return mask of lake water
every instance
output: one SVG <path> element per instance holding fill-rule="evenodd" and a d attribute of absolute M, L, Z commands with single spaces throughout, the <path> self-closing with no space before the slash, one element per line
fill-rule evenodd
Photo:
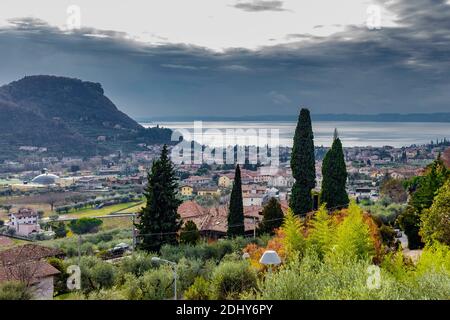
<path fill-rule="evenodd" d="M 414 144 L 423 144 L 445 138 L 450 139 L 450 123 L 388 122 L 371 122 L 313 121 L 314 142 L 316 146 L 330 146 L 335 128 L 337 129 L 344 146 L 348 147 L 359 146 L 383 146 L 388 145 L 396 147 L 407 146 Z M 272 122 L 268 121 L 260 122 L 234 121 L 203 121 L 201 125 L 202 138 L 192 135 L 197 142 L 203 139 L 203 144 L 215 146 L 221 145 L 228 129 L 228 139 L 233 139 L 232 132 L 238 144 L 248 144 L 248 142 L 239 143 L 238 138 L 249 137 L 254 140 L 260 136 L 260 144 L 270 143 L 269 139 L 264 140 L 265 135 L 270 138 L 270 130 L 279 130 L 279 144 L 285 146 L 291 146 L 296 124 L 295 122 Z M 175 130 L 183 130 L 194 133 L 194 122 L 158 122 L 159 125 Z M 157 123 L 140 123 L 146 127 L 153 127 Z M 264 135 L 264 128 L 269 132 Z"/>

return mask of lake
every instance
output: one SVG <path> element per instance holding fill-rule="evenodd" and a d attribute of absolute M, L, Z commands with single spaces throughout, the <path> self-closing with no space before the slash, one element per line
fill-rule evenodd
<path fill-rule="evenodd" d="M 445 138 L 450 139 L 450 123 L 422 122 L 373 122 L 313 121 L 314 142 L 316 146 L 330 146 L 333 138 L 334 129 L 337 128 L 340 137 L 345 147 L 364 146 L 372 146 L 376 147 L 388 145 L 395 147 L 408 146 L 414 144 L 423 144 Z M 212 146 L 222 145 L 226 129 L 230 133 L 227 138 L 235 137 L 236 141 L 246 135 L 255 141 L 256 137 L 260 137 L 261 144 L 270 143 L 268 139 L 264 140 L 264 129 L 268 130 L 270 138 L 270 130 L 279 130 L 279 144 L 285 146 L 291 146 L 296 124 L 295 122 L 278 122 L 262 121 L 255 122 L 243 121 L 205 121 L 201 123 L 203 143 Z M 193 133 L 194 122 L 158 122 L 159 125 L 175 130 L 186 130 Z M 140 123 L 145 127 L 153 127 L 158 123 Z M 194 140 L 200 142 L 201 138 L 194 137 Z M 244 130 L 245 134 L 238 130 Z M 249 144 L 245 142 L 240 144 Z"/>

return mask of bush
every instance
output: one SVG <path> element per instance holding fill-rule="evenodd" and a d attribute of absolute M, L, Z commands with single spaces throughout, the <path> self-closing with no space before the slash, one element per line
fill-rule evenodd
<path fill-rule="evenodd" d="M 383 243 L 384 244 L 389 247 L 394 247 L 396 242 L 396 234 L 395 230 L 391 227 L 386 225 L 382 225 L 379 229 L 380 233 Z"/>
<path fill-rule="evenodd" d="M 257 282 L 256 272 L 250 267 L 247 261 L 241 261 L 237 262 L 227 261 L 222 263 L 215 269 L 211 278 L 212 288 L 212 297 L 216 299 L 237 299 L 241 293 L 256 288 Z"/>
<path fill-rule="evenodd" d="M 120 263 L 119 268 L 122 274 L 126 274 L 129 273 L 134 275 L 138 277 L 143 275 L 147 271 L 157 266 L 151 261 L 151 256 L 144 252 L 135 252 L 130 256 L 123 258 Z"/>
<path fill-rule="evenodd" d="M 85 293 L 89 293 L 93 291 L 99 291 L 103 289 L 109 289 L 114 285 L 117 273 L 116 268 L 111 264 L 103 261 L 95 257 L 89 256 L 83 256 L 80 261 L 81 277 L 81 290 Z M 69 263 L 74 262 L 75 265 L 76 260 L 74 261 L 69 261 Z"/>
<path fill-rule="evenodd" d="M 189 287 L 187 291 L 184 294 L 184 298 L 188 300 L 206 300 L 210 299 L 211 295 L 212 295 L 210 283 L 204 278 L 202 277 L 197 277 L 191 287 Z"/>
<path fill-rule="evenodd" d="M 67 267 L 64 262 L 63 260 L 56 258 L 52 257 L 47 260 L 49 264 L 56 268 L 61 273 L 54 277 L 54 295 L 58 295 L 63 294 L 68 292 L 67 284 L 67 280 L 69 276 L 66 271 Z"/>
<path fill-rule="evenodd" d="M 173 274 L 168 266 L 164 266 L 158 269 L 153 269 L 145 272 L 143 276 L 138 278 L 131 274 L 125 275 L 125 282 L 123 286 L 123 292 L 126 299 L 131 300 L 161 300 L 173 297 Z"/>
<path fill-rule="evenodd" d="M 344 219 L 337 227 L 332 254 L 348 258 L 367 259 L 374 255 L 375 251 L 374 248 L 374 244 L 371 238 L 369 226 L 364 220 L 362 210 L 353 202 L 351 202 L 348 209 L 348 214 Z"/>
<path fill-rule="evenodd" d="M 32 299 L 32 295 L 31 291 L 24 283 L 18 282 L 5 282 L 0 284 L 0 300 L 30 300 Z"/>
<path fill-rule="evenodd" d="M 425 242 L 429 244 L 436 242 L 444 243 L 450 246 L 450 178 L 439 190 L 433 201 L 432 206 L 424 211 L 421 217 L 422 224 L 420 232 Z"/>

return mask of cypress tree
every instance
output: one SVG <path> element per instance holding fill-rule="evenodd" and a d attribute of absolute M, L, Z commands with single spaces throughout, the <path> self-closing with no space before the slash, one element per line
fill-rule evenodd
<path fill-rule="evenodd" d="M 322 179 L 321 202 L 326 203 L 327 209 L 337 209 L 347 207 L 349 203 L 349 199 L 346 190 L 347 173 L 342 146 L 340 139 L 336 136 L 331 148 L 327 153 L 324 158 L 322 166 Z"/>
<path fill-rule="evenodd" d="M 296 215 L 304 215 L 312 210 L 313 206 L 313 201 L 311 191 L 315 186 L 316 182 L 314 145 L 313 138 L 313 134 L 311 122 L 310 113 L 308 109 L 301 109 L 294 137 L 294 140 L 290 164 L 295 182 L 291 190 L 290 207 Z"/>
<path fill-rule="evenodd" d="M 240 236 L 245 234 L 244 215 L 242 193 L 241 174 L 239 165 L 237 165 L 235 172 L 234 182 L 230 198 L 230 202 L 228 216 L 228 228 L 227 233 L 228 237 Z"/>
<path fill-rule="evenodd" d="M 141 249 L 148 251 L 158 252 L 163 244 L 177 244 L 177 233 L 181 226 L 180 217 L 177 210 L 181 202 L 177 197 L 177 191 L 178 187 L 173 165 L 169 157 L 167 146 L 164 145 L 160 158 L 153 162 L 152 167 L 147 176 L 148 182 L 144 194 L 146 198 L 146 206 L 142 208 L 138 215 L 138 223 L 136 226 L 140 235 L 140 245 Z"/>
<path fill-rule="evenodd" d="M 271 198 L 264 208 L 262 214 L 263 212 L 263 219 L 258 229 L 258 234 L 265 234 L 263 233 L 273 234 L 275 229 L 280 228 L 283 222 L 284 215 L 282 210 L 280 204 L 276 198 Z"/>

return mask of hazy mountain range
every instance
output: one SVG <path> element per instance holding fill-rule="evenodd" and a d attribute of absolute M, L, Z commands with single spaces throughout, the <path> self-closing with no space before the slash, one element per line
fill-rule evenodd
<path fill-rule="evenodd" d="M 450 122 L 450 112 L 448 113 L 414 113 L 408 114 L 392 113 L 370 114 L 312 114 L 312 120 L 317 121 L 345 121 L 378 122 Z M 207 121 L 297 121 L 297 115 L 293 114 L 294 115 L 251 115 L 231 117 L 224 117 L 218 116 L 214 117 L 210 116 L 202 116 L 204 117 L 192 116 L 166 117 L 160 117 L 156 116 L 151 118 L 141 117 L 134 118 L 139 122 L 162 121 L 194 121 L 198 120 Z"/>

